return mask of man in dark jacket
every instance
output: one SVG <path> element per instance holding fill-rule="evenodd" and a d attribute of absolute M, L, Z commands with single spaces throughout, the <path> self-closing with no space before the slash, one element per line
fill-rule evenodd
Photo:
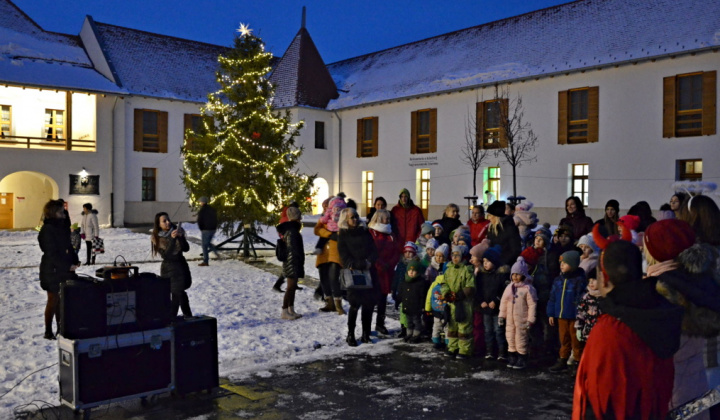
<path fill-rule="evenodd" d="M 221 258 L 212 242 L 212 240 L 218 225 L 217 218 L 217 213 L 215 209 L 208 204 L 208 197 L 200 197 L 199 202 L 201 207 L 198 213 L 197 218 L 198 227 L 201 231 L 202 243 L 203 262 L 198 265 L 201 266 L 209 266 L 209 251 L 212 250 L 212 251 L 218 259 Z"/>

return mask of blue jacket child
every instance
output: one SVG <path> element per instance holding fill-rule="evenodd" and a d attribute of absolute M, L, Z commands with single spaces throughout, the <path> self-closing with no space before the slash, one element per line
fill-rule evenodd
<path fill-rule="evenodd" d="M 561 271 L 560 275 L 553 282 L 547 306 L 547 316 L 554 318 L 575 320 L 577 307 L 587 288 L 587 282 L 584 271 L 579 266 L 579 254 L 574 251 L 569 251 L 561 255 L 562 262 L 569 266 L 570 270 L 566 272 Z M 578 264 L 574 264 L 575 261 L 574 256 L 569 254 L 578 254 Z"/>

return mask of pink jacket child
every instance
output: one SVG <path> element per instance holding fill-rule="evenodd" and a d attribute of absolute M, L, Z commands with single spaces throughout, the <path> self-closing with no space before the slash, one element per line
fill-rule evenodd
<path fill-rule="evenodd" d="M 504 291 L 500 304 L 499 324 L 506 324 L 506 336 L 509 354 L 507 367 L 511 367 L 515 369 L 524 369 L 527 364 L 527 357 L 529 330 L 536 320 L 537 293 L 532 284 L 532 277 L 528 272 L 528 267 L 523 257 L 519 257 L 511 269 L 511 282 Z"/>
<path fill-rule="evenodd" d="M 335 197 L 330 199 L 329 203 L 322 217 L 321 216 L 320 221 L 325 227 L 325 228 L 331 232 L 338 232 L 339 228 L 337 222 L 339 219 L 339 214 L 347 205 L 343 198 L 339 197 Z M 320 255 L 328 240 L 328 238 L 319 237 L 317 244 L 316 242 L 314 254 Z"/>

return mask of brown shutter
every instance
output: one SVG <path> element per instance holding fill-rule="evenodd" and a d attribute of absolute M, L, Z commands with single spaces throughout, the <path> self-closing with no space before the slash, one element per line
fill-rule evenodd
<path fill-rule="evenodd" d="M 186 146 L 186 149 L 191 150 L 192 148 L 192 139 L 190 138 L 186 138 L 187 136 L 187 130 L 193 129 L 192 128 L 192 118 L 193 114 L 184 114 L 184 123 L 183 138 L 184 140 L 183 145 Z"/>
<path fill-rule="evenodd" d="M 378 152 L 379 146 L 378 147 L 379 135 L 379 117 L 372 117 L 373 130 L 372 137 L 372 156 L 378 156 Z"/>
<path fill-rule="evenodd" d="M 158 114 L 158 129 L 159 151 L 161 153 L 167 153 L 168 147 L 168 112 L 159 111 Z"/>
<path fill-rule="evenodd" d="M 65 126 L 66 150 L 72 150 L 72 132 L 73 110 L 72 91 L 66 91 L 66 111 Z"/>
<path fill-rule="evenodd" d="M 499 137 L 499 144 L 500 148 L 508 148 L 508 138 L 506 128 L 508 128 L 509 116 L 509 98 L 499 98 L 500 104 L 500 111 L 501 115 Z"/>
<path fill-rule="evenodd" d="M 674 76 L 663 78 L 663 137 L 668 138 L 675 137 L 675 122 L 676 100 L 676 77 Z"/>
<path fill-rule="evenodd" d="M 599 87 L 588 87 L 588 123 L 587 130 L 588 128 L 587 139 L 588 143 L 598 142 L 599 138 Z"/>
<path fill-rule="evenodd" d="M 363 119 L 358 119 L 357 122 L 357 132 L 356 153 L 356 157 L 360 158 L 362 155 L 363 130 Z"/>
<path fill-rule="evenodd" d="M 143 109 L 134 109 L 134 151 L 143 151 Z"/>
<path fill-rule="evenodd" d="M 413 111 L 411 114 L 411 154 L 415 154 L 416 153 L 417 145 L 417 111 Z"/>
<path fill-rule="evenodd" d="M 476 135 L 477 147 L 481 150 L 483 147 L 483 137 L 485 129 L 484 124 L 484 102 L 476 102 Z"/>
<path fill-rule="evenodd" d="M 716 92 L 717 86 L 716 79 L 717 71 L 703 72 L 702 99 L 702 135 L 711 135 L 716 134 Z"/>
<path fill-rule="evenodd" d="M 568 90 L 558 92 L 558 144 L 567 144 L 568 140 Z"/>
<path fill-rule="evenodd" d="M 430 109 L 430 144 L 429 149 L 430 147 L 429 153 L 437 153 L 437 109 Z"/>

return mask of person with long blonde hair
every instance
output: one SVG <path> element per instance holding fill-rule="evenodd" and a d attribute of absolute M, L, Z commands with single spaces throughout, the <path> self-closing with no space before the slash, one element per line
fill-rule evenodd
<path fill-rule="evenodd" d="M 491 243 L 492 246 L 499 245 L 501 248 L 501 256 L 500 260 L 501 264 L 511 266 L 516 260 L 522 250 L 519 230 L 515 224 L 512 216 L 505 216 L 505 209 L 506 206 L 504 201 L 496 201 L 488 207 L 487 213 L 487 217 L 490 222 L 488 229 L 487 238 Z"/>

